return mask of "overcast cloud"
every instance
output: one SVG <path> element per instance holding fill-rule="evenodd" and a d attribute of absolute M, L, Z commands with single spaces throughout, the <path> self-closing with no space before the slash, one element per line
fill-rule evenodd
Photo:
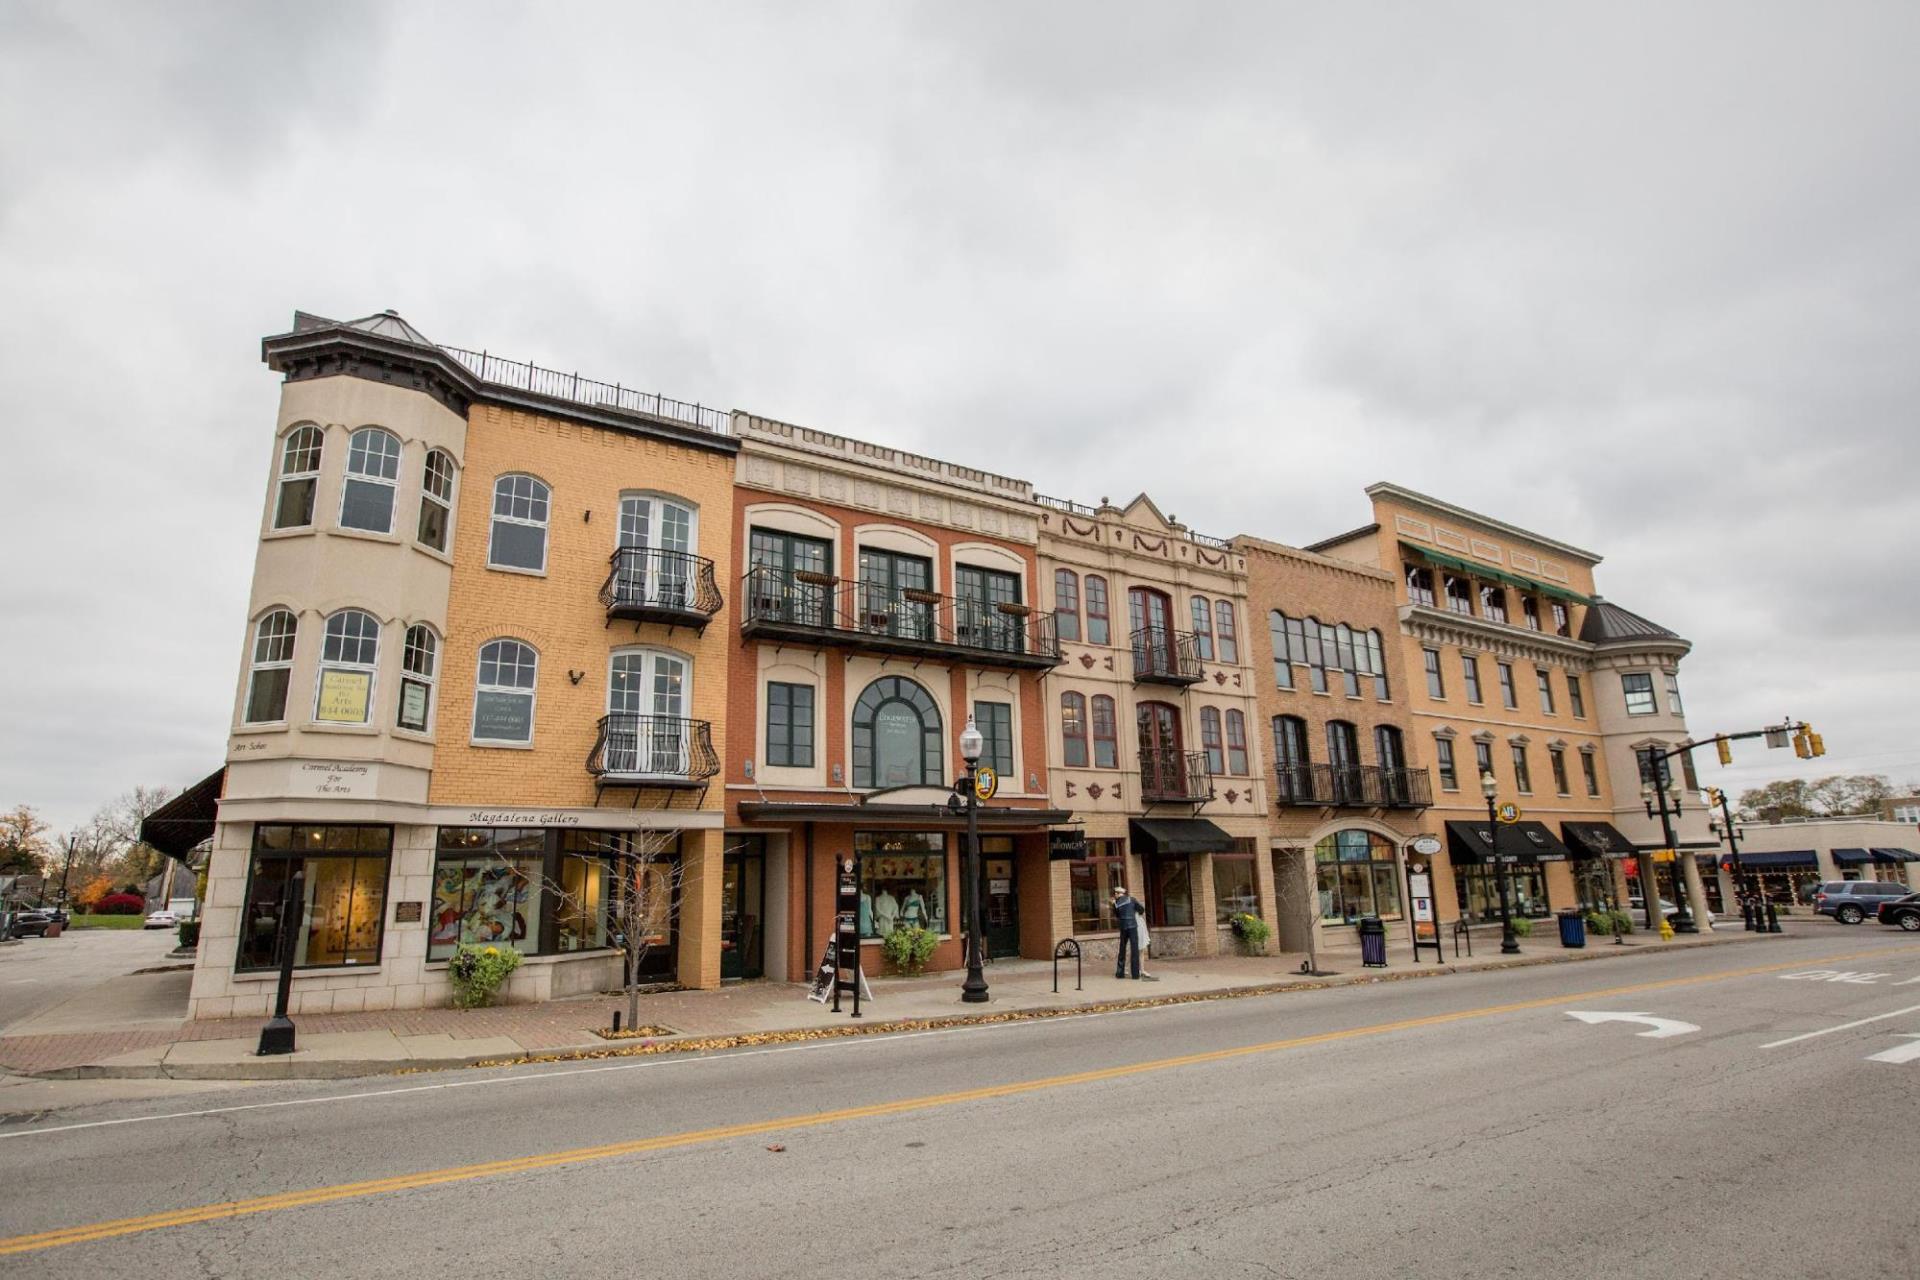
<path fill-rule="evenodd" d="M 1366 521 L 1365 484 L 1387 478 L 1603 553 L 1601 592 L 1694 640 L 1684 673 L 1689 723 L 1699 736 L 1795 714 L 1817 722 L 1831 751 L 1820 769 L 1920 778 L 1915 406 L 1920 403 L 1920 115 L 1912 75 L 1920 12 L 1914 5 L 923 5 L 159 5 L 0 5 L 0 371 L 5 707 L 0 804 L 30 802 L 64 825 L 135 783 L 186 785 L 224 754 L 278 388 L 257 347 L 299 308 L 346 318 L 393 306 L 431 337 L 994 468 L 1084 501 L 1142 490 L 1200 529 L 1306 543 Z M 1793 771 L 1791 756 L 1752 749 L 1706 779 L 1737 787 Z"/>

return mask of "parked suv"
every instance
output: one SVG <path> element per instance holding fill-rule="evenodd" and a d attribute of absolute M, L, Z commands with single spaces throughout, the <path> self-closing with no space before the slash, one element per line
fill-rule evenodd
<path fill-rule="evenodd" d="M 1882 924 L 1895 925 L 1906 931 L 1920 931 L 1920 893 L 1914 893 L 1895 900 L 1884 902 L 1878 907 L 1878 919 Z"/>
<path fill-rule="evenodd" d="M 1900 883 L 1861 880 L 1823 883 L 1814 895 L 1813 906 L 1816 913 L 1830 915 L 1843 924 L 1857 925 L 1870 915 L 1876 915 L 1880 904 L 1906 895 L 1912 891 Z"/>

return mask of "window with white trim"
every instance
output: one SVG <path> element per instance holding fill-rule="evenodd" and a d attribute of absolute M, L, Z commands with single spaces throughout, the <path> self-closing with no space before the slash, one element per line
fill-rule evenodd
<path fill-rule="evenodd" d="M 509 637 L 488 642 L 481 647 L 477 674 L 471 736 L 476 743 L 526 744 L 532 742 L 539 656 L 531 646 Z"/>
<path fill-rule="evenodd" d="M 323 453 L 324 435 L 317 426 L 303 425 L 288 435 L 283 446 L 273 528 L 281 529 L 311 526 L 313 522 L 316 488 Z"/>
<path fill-rule="evenodd" d="M 327 617 L 325 624 L 322 656 L 316 682 L 315 721 L 334 724 L 369 724 L 381 626 L 368 612 L 347 608 Z"/>
<path fill-rule="evenodd" d="M 455 478 L 455 469 L 451 455 L 435 448 L 427 453 L 423 468 L 422 493 L 416 541 L 437 551 L 446 552 L 448 545 Z"/>
<path fill-rule="evenodd" d="M 1629 715 L 1647 715 L 1656 714 L 1658 709 L 1655 697 L 1652 675 L 1646 672 L 1628 672 L 1622 674 L 1621 680 L 1626 710 Z"/>
<path fill-rule="evenodd" d="M 545 483 L 529 475 L 515 473 L 498 477 L 495 484 L 487 564 L 491 567 L 515 569 L 544 573 L 546 568 L 548 523 L 550 512 L 550 489 Z"/>
<path fill-rule="evenodd" d="M 423 624 L 415 624 L 406 631 L 403 644 L 403 671 L 396 722 L 399 728 L 426 734 L 430 730 L 437 663 L 437 640 L 432 630 Z"/>
<path fill-rule="evenodd" d="M 351 438 L 339 518 L 340 527 L 384 534 L 392 532 L 401 450 L 399 439 L 380 427 L 364 427 L 354 432 Z"/>
<path fill-rule="evenodd" d="M 243 718 L 247 724 L 283 723 L 297 631 L 297 620 L 290 611 L 275 609 L 260 618 L 256 625 L 249 679 L 248 695 Z"/>
<path fill-rule="evenodd" d="M 1676 673 L 1668 672 L 1665 676 L 1665 681 L 1669 705 L 1671 713 L 1675 715 L 1683 715 L 1683 707 Z"/>

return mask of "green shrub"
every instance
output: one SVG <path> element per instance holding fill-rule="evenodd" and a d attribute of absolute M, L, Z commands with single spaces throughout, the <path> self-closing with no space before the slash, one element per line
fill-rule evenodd
<path fill-rule="evenodd" d="M 1522 915 L 1514 915 L 1511 919 L 1512 930 L 1515 936 L 1519 938 L 1529 937 L 1533 930 L 1533 923 L 1530 917 Z"/>
<path fill-rule="evenodd" d="M 448 964 L 448 975 L 454 989 L 454 1003 L 457 1008 L 470 1009 L 487 1006 L 510 974 L 520 966 L 522 957 L 517 950 L 495 946 L 475 947 L 462 944 Z"/>
<path fill-rule="evenodd" d="M 196 948 L 201 929 L 201 922 L 196 918 L 179 921 L 178 928 L 179 945 L 181 949 Z"/>
<path fill-rule="evenodd" d="M 1249 913 L 1240 913 L 1231 918 L 1232 930 L 1240 940 L 1244 951 L 1250 955 L 1263 954 L 1265 945 L 1271 934 L 1271 928 L 1263 919 Z"/>
<path fill-rule="evenodd" d="M 1589 933 L 1598 936 L 1609 936 L 1613 931 L 1613 918 L 1612 913 L 1598 910 L 1591 910 L 1586 913 L 1585 919 L 1586 927 Z"/>
<path fill-rule="evenodd" d="M 927 929 L 917 926 L 898 927 L 884 939 L 882 948 L 885 959 L 895 972 L 912 975 L 924 972 L 937 944 L 937 936 Z"/>

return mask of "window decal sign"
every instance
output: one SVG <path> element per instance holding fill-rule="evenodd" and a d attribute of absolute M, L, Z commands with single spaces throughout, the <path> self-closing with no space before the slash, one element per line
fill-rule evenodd
<path fill-rule="evenodd" d="M 367 722 L 372 678 L 371 672 L 325 669 L 321 673 L 315 720 L 329 723 L 362 724 Z"/>

